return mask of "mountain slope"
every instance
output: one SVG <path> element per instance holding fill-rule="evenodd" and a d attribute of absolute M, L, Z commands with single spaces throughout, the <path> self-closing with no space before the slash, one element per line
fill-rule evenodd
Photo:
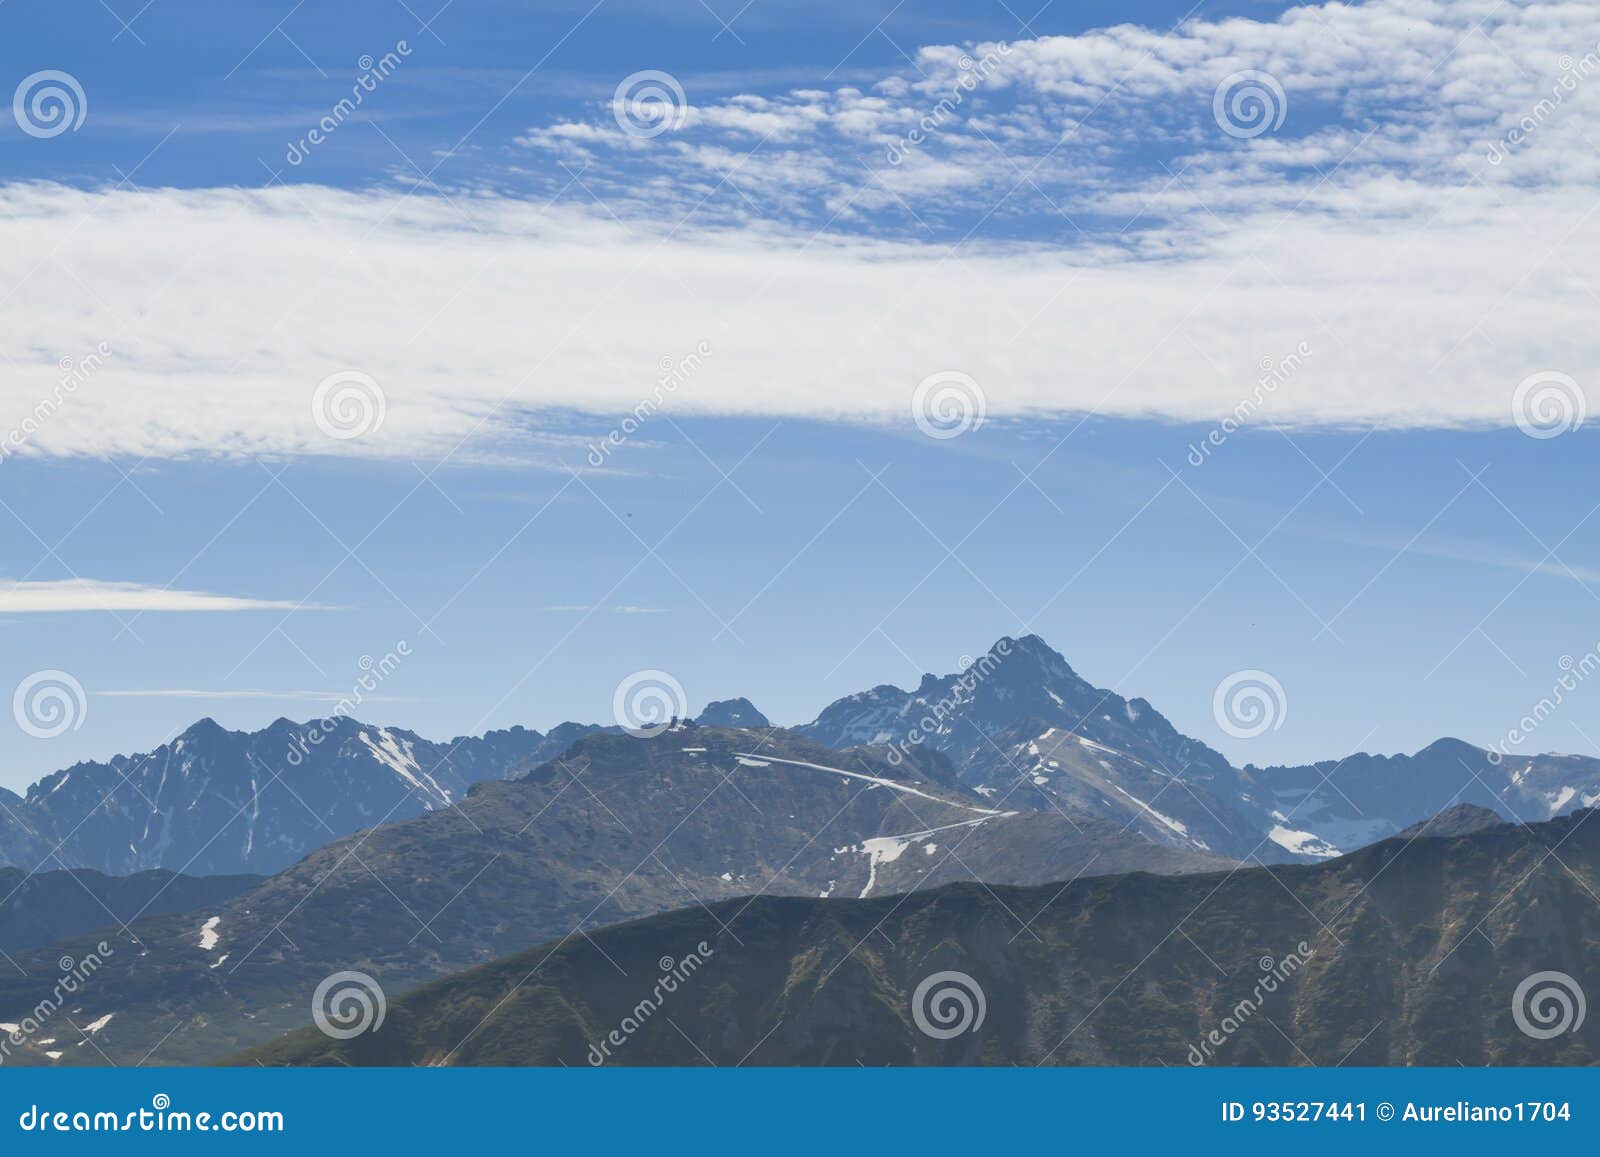
<path fill-rule="evenodd" d="M 0 861 L 31 870 L 41 867 L 88 868 L 116 875 L 161 868 L 193 874 L 264 873 L 282 869 L 323 844 L 360 828 L 450 806 L 475 781 L 497 778 L 531 759 L 549 758 L 566 744 L 521 727 L 437 744 L 404 730 L 376 727 L 341 717 L 322 723 L 295 724 L 283 718 L 258 733 L 230 732 L 206 718 L 148 754 L 116 757 L 105 763 L 85 762 L 43 778 L 19 803 L 0 811 Z"/>
<path fill-rule="evenodd" d="M 1398 833 L 1396 838 L 1409 839 L 1421 836 L 1440 837 L 1465 835 L 1505 822 L 1498 814 L 1488 809 L 1465 803 L 1455 805 L 1422 822 L 1414 824 Z"/>
<path fill-rule="evenodd" d="M 1595 988 L 1595 948 L 1600 942 L 1600 824 L 1585 812 L 1541 825 L 1497 825 L 1463 836 L 1385 842 L 1323 865 L 1244 869 L 1224 875 L 1100 877 L 1042 889 L 956 885 L 892 900 L 830 901 L 777 898 L 685 910 L 604 930 L 589 940 L 554 944 L 429 985 L 393 1003 L 381 1029 L 342 1043 L 307 1029 L 241 1059 L 268 1064 L 866 1064 L 1361 1065 L 1592 1064 L 1600 1054 L 1600 1026 L 1590 1017 L 1572 1032 L 1541 1040 L 1519 1029 L 1512 1000 L 1527 977 L 1556 970 Z M 914 1010 L 916 992 L 938 973 L 932 994 Z M 919 1026 L 967 1028 L 939 1038 Z M 969 1012 L 960 1009 L 954 988 L 966 989 Z"/>
<path fill-rule="evenodd" d="M 162 915 L 220 904 L 262 883 L 262 877 L 249 875 L 192 877 L 154 869 L 129 876 L 109 876 L 87 869 L 62 870 L 32 874 L 16 869 L 0 869 L 0 950 L 11 953 L 44 945 L 72 936 L 127 923 L 146 915 Z"/>
<path fill-rule="evenodd" d="M 119 953 L 86 997 L 86 1014 L 115 1016 L 95 1045 L 118 1064 L 161 1046 L 152 1063 L 214 1059 L 305 1022 L 314 986 L 333 972 L 356 969 L 372 975 L 391 993 L 550 940 L 641 915 L 755 894 L 873 896 L 960 879 L 1034 883 L 1132 867 L 1214 871 L 1224 860 L 1152 845 L 1115 825 L 1048 814 L 1006 815 L 977 794 L 890 765 L 869 751 L 834 752 L 786 732 L 713 729 L 682 725 L 651 738 L 595 733 L 518 782 L 481 782 L 458 806 L 335 841 L 242 896 L 212 909 L 137 924 L 141 952 Z M 38 983 L 0 976 L 0 1021 L 13 1020 L 39 999 Z M 69 942 L 18 961 L 31 973 L 48 974 L 48 956 L 82 950 Z M 74 1050 L 62 1062 L 95 1063 L 93 1050 Z"/>

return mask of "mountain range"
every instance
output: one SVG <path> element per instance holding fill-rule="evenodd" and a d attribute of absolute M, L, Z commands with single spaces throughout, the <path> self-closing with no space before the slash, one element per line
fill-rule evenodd
<path fill-rule="evenodd" d="M 343 716 L 299 725 L 283 718 L 255 733 L 228 731 L 206 718 L 150 752 L 79 764 L 45 777 L 21 796 L 0 799 L 0 863 L 26 868 L 88 868 L 115 875 L 162 868 L 193 875 L 276 872 L 337 837 L 359 829 L 452 806 L 472 783 L 500 776 L 532 759 L 548 758 L 593 728 L 569 723 L 546 734 L 519 727 L 438 744 L 404 730 L 367 725 Z"/>
<path fill-rule="evenodd" d="M 391 1004 L 383 1029 L 341 1042 L 307 1029 L 240 1058 L 249 1063 L 373 1065 L 1000 1065 L 1572 1065 L 1600 1059 L 1600 1025 L 1577 1014 L 1571 984 L 1595 988 L 1595 945 L 1600 942 L 1600 825 L 1589 810 L 1537 825 L 1505 824 L 1474 810 L 1458 811 L 1441 827 L 1478 826 L 1465 834 L 1395 838 L 1320 865 L 1260 867 L 1192 876 L 1116 875 L 1039 888 L 953 884 L 900 897 L 828 901 L 770 896 L 690 908 L 549 945 L 427 985 Z"/>
<path fill-rule="evenodd" d="M 1566 755 L 1503 757 L 1454 739 L 1443 739 L 1413 755 L 1357 755 L 1304 766 L 1234 767 L 1217 751 L 1180 733 L 1149 702 L 1092 686 L 1038 636 L 1002 639 L 963 672 L 923 678 L 915 691 L 885 685 L 838 700 L 799 731 L 825 744 L 898 744 L 943 753 L 955 763 L 962 782 L 1009 807 L 1095 815 L 1126 825 L 1156 842 L 1263 863 L 1316 861 L 1366 846 L 1461 801 L 1499 810 L 1520 821 L 1544 820 L 1600 801 L 1600 759 Z"/>
<path fill-rule="evenodd" d="M 1002 639 L 960 673 L 924 676 L 914 691 L 884 685 L 837 700 L 796 732 L 829 748 L 881 745 L 891 758 L 942 756 L 962 783 L 1001 809 L 1100 817 L 1160 844 L 1233 860 L 1309 862 L 1363 847 L 1462 800 L 1499 810 L 1513 819 L 1536 822 L 1600 801 L 1600 759 L 1569 755 L 1506 757 L 1448 738 L 1411 755 L 1352 755 L 1307 766 L 1234 767 L 1219 752 L 1181 733 L 1147 701 L 1092 686 L 1038 636 Z M 191 874 L 274 873 L 332 840 L 363 828 L 453 806 L 473 783 L 517 775 L 563 752 L 584 735 L 617 726 L 565 723 L 546 733 L 520 727 L 436 743 L 404 730 L 340 719 L 298 724 L 282 719 L 255 733 L 231 732 L 206 719 L 148 753 L 75 766 L 42 779 L 22 797 L 0 792 L 0 863 L 26 868 L 87 868 L 118 874 L 158 868 Z M 712 702 L 697 718 L 703 725 L 762 730 L 772 725 L 748 699 Z"/>
<path fill-rule="evenodd" d="M 159 1047 L 157 1061 L 211 1061 L 305 1023 L 308 993 L 331 973 L 359 968 L 392 993 L 560 937 L 584 937 L 619 920 L 758 894 L 822 897 L 887 895 L 956 880 L 1039 884 L 1104 872 L 1217 870 L 1229 861 L 1187 849 L 1157 846 L 1102 819 L 1003 810 L 961 784 L 943 759 L 893 765 L 872 749 L 831 750 L 789 732 L 723 729 L 683 723 L 650 738 L 596 731 L 515 781 L 482 781 L 453 806 L 335 840 L 258 886 L 205 909 L 133 922 L 138 952 L 120 952 L 84 995 L 84 1018 L 112 1017 L 89 1049 L 66 1052 L 66 1062 L 139 1061 Z M 86 937 L 15 957 L 25 976 L 0 976 L 0 1022 L 17 1022 L 50 985 L 54 955 L 82 956 L 94 942 Z"/>
<path fill-rule="evenodd" d="M 1022 887 L 1105 899 L 1109 912 L 1141 913 L 1154 885 L 1091 885 L 1099 876 L 1227 874 L 1266 895 L 1269 882 L 1304 911 L 1322 911 L 1295 881 L 1345 880 L 1378 840 L 1499 839 L 1600 800 L 1600 760 L 1556 755 L 1505 759 L 1450 738 L 1408 756 L 1363 755 L 1301 767 L 1240 767 L 1180 732 L 1147 702 L 1093 687 L 1037 636 L 1002 640 L 962 672 L 845 697 L 796 730 L 777 728 L 747 699 L 722 700 L 654 735 L 629 735 L 616 726 L 565 724 L 545 734 L 519 727 L 437 744 L 408 731 L 343 718 L 230 733 L 207 719 L 147 754 L 73 766 L 0 803 L 0 857 L 20 868 L 0 896 L 0 940 L 11 970 L 0 969 L 0 1023 L 16 1023 L 36 1006 L 60 956 L 81 959 L 111 929 L 136 950 L 119 952 L 78 1011 L 96 1027 L 92 1049 L 19 1045 L 9 1063 L 206 1062 L 305 1024 L 309 992 L 328 975 L 359 968 L 396 995 L 545 945 L 559 960 L 604 941 L 618 922 L 711 915 L 720 935 L 741 919 L 805 911 L 801 931 L 835 930 L 843 902 L 890 898 L 882 940 L 914 933 L 897 923 L 943 887 L 976 886 L 984 921 L 1011 920 L 1009 939 L 1046 940 L 1029 915 L 1055 909 Z M 1092 904 L 1055 934 L 1117 936 Z M 799 944 L 781 919 L 757 967 L 799 968 L 770 953 Z M 1255 917 L 1223 910 L 1217 919 L 1242 927 Z M 1323 877 L 1299 874 L 1338 855 Z"/>

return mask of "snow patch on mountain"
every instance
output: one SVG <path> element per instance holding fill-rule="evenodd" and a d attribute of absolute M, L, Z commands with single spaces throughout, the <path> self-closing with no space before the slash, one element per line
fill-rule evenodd
<path fill-rule="evenodd" d="M 446 806 L 452 802 L 451 793 L 437 783 L 431 775 L 424 771 L 415 756 L 412 742 L 380 727 L 376 742 L 366 730 L 359 731 L 358 737 L 380 763 L 389 768 L 412 787 L 429 795 Z"/>
<path fill-rule="evenodd" d="M 974 827 L 997 817 L 993 815 L 986 815 L 977 819 L 946 825 L 903 835 L 871 838 L 863 841 L 859 846 L 859 851 L 868 856 L 869 877 L 858 898 L 866 898 L 876 885 L 879 865 L 896 862 L 909 847 L 941 832 Z M 925 850 L 931 855 L 936 849 L 937 845 L 929 844 Z M 1008 812 L 999 814 L 1010 816 L 1018 813 Z"/>
<path fill-rule="evenodd" d="M 1136 805 L 1144 812 L 1196 847 L 1202 850 L 1210 850 L 1206 843 L 1192 836 L 1185 824 L 1158 811 L 1142 800 L 1137 798 L 1117 784 L 1111 784 L 1113 788 Z"/>
<path fill-rule="evenodd" d="M 1340 849 L 1313 833 L 1285 827 L 1285 817 L 1275 812 L 1273 817 L 1279 821 L 1269 829 L 1268 838 L 1280 847 L 1295 854 L 1321 858 L 1332 858 L 1342 854 Z"/>
<path fill-rule="evenodd" d="M 1577 789 L 1571 786 L 1563 786 L 1559 791 L 1552 793 L 1547 793 L 1546 797 L 1550 805 L 1550 816 L 1554 817 L 1559 814 L 1566 805 L 1578 794 Z"/>
<path fill-rule="evenodd" d="M 987 815 L 1009 814 L 940 798 L 911 786 L 889 779 L 814 763 L 771 757 L 761 760 L 747 753 L 734 753 L 740 765 L 758 767 L 776 763 L 836 774 L 846 778 L 868 782 L 874 785 L 940 803 Z"/>
<path fill-rule="evenodd" d="M 866 898 L 876 883 L 878 866 L 896 861 L 913 842 L 911 837 L 879 837 L 864 841 L 861 846 L 862 852 L 868 856 L 869 870 L 869 878 L 858 897 Z"/>

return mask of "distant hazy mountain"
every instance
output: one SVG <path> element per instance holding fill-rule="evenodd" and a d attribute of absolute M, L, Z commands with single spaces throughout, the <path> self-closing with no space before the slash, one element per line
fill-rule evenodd
<path fill-rule="evenodd" d="M 243 895 L 214 907 L 136 924 L 142 951 L 119 954 L 83 999 L 86 1017 L 115 1016 L 95 1044 L 119 1064 L 161 1046 L 155 1061 L 210 1061 L 304 1023 L 315 984 L 333 972 L 356 968 L 376 977 L 389 993 L 550 940 L 638 916 L 760 893 L 806 896 L 877 896 L 958 880 L 1039 883 L 1104 872 L 1216 870 L 1227 861 L 1149 842 L 1110 823 L 1047 813 L 1007 814 L 973 792 L 863 750 L 833 751 L 789 733 L 680 726 L 651 738 L 594 733 L 518 782 L 480 782 L 457 806 L 337 840 Z M 0 976 L 0 1022 L 11 1021 L 38 1001 L 51 954 L 82 950 L 70 941 L 18 960 L 34 979 Z M 98 1052 L 69 1050 L 61 1063 L 99 1063 Z"/>
<path fill-rule="evenodd" d="M 904 897 L 851 901 L 780 898 L 690 908 L 553 944 L 435 983 L 391 1003 L 382 1030 L 340 1043 L 309 1029 L 240 1059 L 253 1063 L 391 1065 L 581 1065 L 594 1062 L 596 1043 L 611 1041 L 607 1063 L 642 1065 L 1058 1064 L 1063 1065 L 1588 1065 L 1600 1058 L 1600 1021 L 1566 1015 L 1571 1031 L 1537 1038 L 1518 1026 L 1560 1024 L 1556 972 L 1595 992 L 1593 945 L 1600 941 L 1600 823 L 1587 811 L 1538 826 L 1497 824 L 1463 836 L 1388 841 L 1326 864 L 1253 869 L 1195 877 L 1112 876 L 1035 889 L 957 884 Z M 657 979 L 692 952 L 696 968 L 660 994 Z"/>
<path fill-rule="evenodd" d="M 0 869 L 0 950 L 11 953 L 100 929 L 114 929 L 145 916 L 156 916 L 220 904 L 260 884 L 263 877 L 252 875 L 191 877 L 160 870 L 136 873 L 130 876 L 108 876 L 92 870 L 80 869 L 29 873 L 19 869 Z"/>
<path fill-rule="evenodd" d="M 553 755 L 589 728 L 566 725 L 547 736 L 520 727 L 438 744 L 408 732 L 338 718 L 325 727 L 282 720 L 254 733 L 228 731 L 206 718 L 150 753 L 79 764 L 46 777 L 0 812 L 0 862 L 20 867 L 86 867 L 117 875 L 161 867 L 194 875 L 279 871 L 314 849 L 354 830 L 451 806 L 473 782 L 496 778 L 521 765 Z"/>
<path fill-rule="evenodd" d="M 1251 799 L 1267 809 L 1284 844 L 1325 853 L 1329 847 L 1347 850 L 1387 837 L 1458 801 L 1522 822 L 1541 821 L 1600 802 L 1600 760 L 1572 755 L 1545 755 L 1502 758 L 1456 739 L 1442 739 L 1412 755 L 1385 756 L 1362 754 L 1302 767 L 1245 768 L 1245 772 L 1260 788 Z M 1283 822 L 1275 819 L 1292 809 L 1293 815 Z"/>

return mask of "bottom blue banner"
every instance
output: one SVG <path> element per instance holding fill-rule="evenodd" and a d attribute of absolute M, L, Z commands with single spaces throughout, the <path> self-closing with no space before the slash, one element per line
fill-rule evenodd
<path fill-rule="evenodd" d="M 1253 1144 L 1359 1144 L 1364 1152 L 1414 1151 L 1419 1144 L 1448 1145 L 1455 1151 L 1503 1151 L 1507 1143 L 1592 1141 L 1597 1135 L 1595 1101 L 1600 1075 L 1590 1069 L 1244 1069 L 550 1070 L 123 1069 L 119 1070 L 11 1070 L 0 1076 L 4 1149 L 15 1153 L 81 1145 L 139 1150 L 180 1146 L 275 1148 L 338 1145 L 417 1147 L 505 1142 L 526 1146 L 578 1145 L 591 1152 L 826 1153 L 887 1147 L 1013 1144 L 1176 1146 L 1203 1151 Z"/>

